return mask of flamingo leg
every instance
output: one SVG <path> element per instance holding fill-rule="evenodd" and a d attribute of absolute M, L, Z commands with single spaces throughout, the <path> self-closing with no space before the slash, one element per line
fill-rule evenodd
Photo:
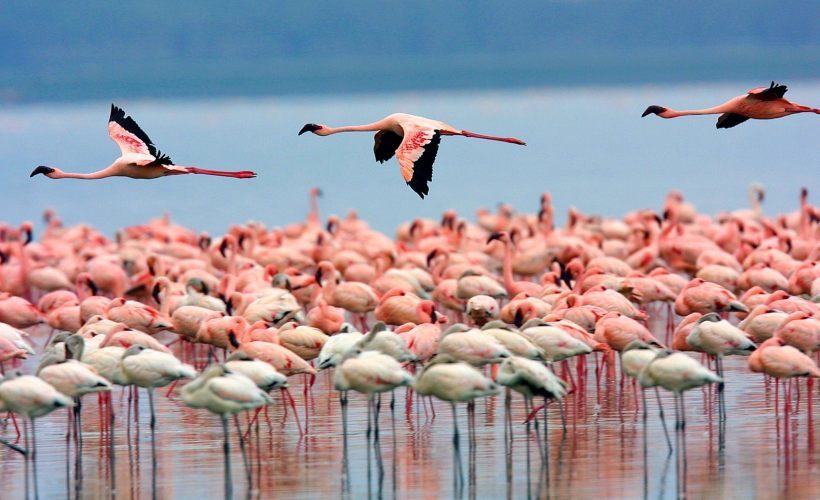
<path fill-rule="evenodd" d="M 183 173 L 193 174 L 197 174 L 217 176 L 237 178 L 256 178 L 256 173 L 252 171 L 229 171 L 211 170 L 194 167 L 182 167 L 186 171 Z"/>
<path fill-rule="evenodd" d="M 659 412 L 659 416 L 661 420 L 661 423 L 668 448 L 668 453 L 671 454 L 673 449 L 670 438 L 668 434 L 668 430 L 666 425 L 664 412 L 663 407 L 660 396 L 659 389 L 655 386 L 655 391 L 658 404 Z"/>
<path fill-rule="evenodd" d="M 221 415 L 224 439 L 223 443 L 224 465 L 224 478 L 225 498 L 228 499 L 232 498 L 232 493 L 233 489 L 232 484 L 230 460 L 229 435 L 228 423 L 226 415 Z"/>

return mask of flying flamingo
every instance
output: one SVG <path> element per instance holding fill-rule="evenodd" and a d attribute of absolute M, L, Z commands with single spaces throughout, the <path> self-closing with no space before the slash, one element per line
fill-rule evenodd
<path fill-rule="evenodd" d="M 798 113 L 810 112 L 820 114 L 820 109 L 805 106 L 790 102 L 783 97 L 787 91 L 787 86 L 772 82 L 770 87 L 760 87 L 752 89 L 745 95 L 737 96 L 722 104 L 711 108 L 679 111 L 652 104 L 643 112 L 642 118 L 650 114 L 655 114 L 663 118 L 671 118 L 689 115 L 721 114 L 717 121 L 716 128 L 731 128 L 744 122 L 749 119 L 775 119 Z"/>
<path fill-rule="evenodd" d="M 255 178 L 257 173 L 250 171 L 222 171 L 175 165 L 169 156 L 160 152 L 148 136 L 131 117 L 126 115 L 122 109 L 112 104 L 108 127 L 109 135 L 120 148 L 122 155 L 109 166 L 100 171 L 89 173 L 74 173 L 47 166 L 38 166 L 31 172 L 30 177 L 41 174 L 53 179 L 73 178 L 78 179 L 99 179 L 108 177 L 121 176 L 139 179 L 153 179 L 170 175 L 191 174 L 200 174 L 239 178 Z"/>
<path fill-rule="evenodd" d="M 468 137 L 506 142 L 521 145 L 527 145 L 523 141 L 514 138 L 498 137 L 479 134 L 457 129 L 443 122 L 398 112 L 371 124 L 338 127 L 309 123 L 303 126 L 299 133 L 311 132 L 320 136 L 325 136 L 343 132 L 364 131 L 376 131 L 374 150 L 376 160 L 383 163 L 395 155 L 399 162 L 402 176 L 408 185 L 422 198 L 429 193 L 428 182 L 432 181 L 432 169 L 441 137 L 458 135 Z"/>

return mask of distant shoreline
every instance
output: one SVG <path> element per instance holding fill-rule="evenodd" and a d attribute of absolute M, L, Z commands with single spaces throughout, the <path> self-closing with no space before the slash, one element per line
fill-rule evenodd
<path fill-rule="evenodd" d="M 527 54 L 492 54 L 477 56 L 429 58 L 359 58 L 262 61 L 257 60 L 205 61 L 156 61 L 148 78 L 142 73 L 144 68 L 126 65 L 106 67 L 53 67 L 31 70 L 0 68 L 0 104 L 9 105 L 42 102 L 88 101 L 105 99 L 236 97 L 353 94 L 381 92 L 511 89 L 530 87 L 669 84 L 675 82 L 711 82 L 748 80 L 750 86 L 774 80 L 783 81 L 820 78 L 820 49 L 813 47 L 744 47 L 582 51 Z"/>

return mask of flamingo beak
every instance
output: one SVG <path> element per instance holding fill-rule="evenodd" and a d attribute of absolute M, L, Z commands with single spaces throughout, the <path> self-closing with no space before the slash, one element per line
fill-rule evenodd
<path fill-rule="evenodd" d="M 493 232 L 489 237 L 486 243 L 488 244 L 493 241 L 496 240 L 500 240 L 501 237 L 501 233 L 499 232 Z"/>
<path fill-rule="evenodd" d="M 98 288 L 94 281 L 90 279 L 88 279 L 88 286 L 90 289 L 92 293 L 95 297 L 98 293 Z"/>
<path fill-rule="evenodd" d="M 322 287 L 322 283 L 321 279 L 322 277 L 322 273 L 321 269 L 317 269 L 315 273 L 314 277 L 316 284 L 320 287 Z"/>
<path fill-rule="evenodd" d="M 431 313 L 431 322 L 435 323 L 437 321 L 438 317 L 437 313 L 435 309 L 433 309 Z"/>
<path fill-rule="evenodd" d="M 47 176 L 55 171 L 55 169 L 50 167 L 44 166 L 38 166 L 31 172 L 30 177 L 34 177 L 35 175 L 42 174 Z"/>
<path fill-rule="evenodd" d="M 155 301 L 155 302 L 159 304 L 161 302 L 160 295 L 161 288 L 160 288 L 159 284 L 155 284 L 152 289 L 152 294 L 151 292 L 152 297 Z"/>
<path fill-rule="evenodd" d="M 321 126 L 316 124 L 310 123 L 306 124 L 305 124 L 298 134 L 298 135 L 302 135 L 306 132 L 314 132 L 322 128 Z"/>
<path fill-rule="evenodd" d="M 227 241 L 228 240 L 223 239 L 219 247 L 219 251 L 222 256 L 222 257 L 226 257 L 226 251 L 228 246 Z"/>
<path fill-rule="evenodd" d="M 645 117 L 650 114 L 652 114 L 659 115 L 667 110 L 667 108 L 655 105 L 648 106 L 641 116 Z"/>

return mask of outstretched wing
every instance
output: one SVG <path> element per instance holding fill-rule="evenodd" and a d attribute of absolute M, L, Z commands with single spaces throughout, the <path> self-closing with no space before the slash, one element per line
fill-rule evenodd
<path fill-rule="evenodd" d="M 403 138 L 391 131 L 383 130 L 376 133 L 374 139 L 374 150 L 375 158 L 378 162 L 383 163 L 393 157 L 395 152 L 400 146 Z"/>
<path fill-rule="evenodd" d="M 169 156 L 161 153 L 156 147 L 148 136 L 130 116 L 126 116 L 124 110 L 112 104 L 108 126 L 108 131 L 110 136 L 118 145 L 123 155 L 130 153 L 149 155 L 155 158 L 153 163 L 163 165 L 174 165 Z"/>
<path fill-rule="evenodd" d="M 748 92 L 749 97 L 765 101 L 769 101 L 783 98 L 787 90 L 787 85 L 777 84 L 772 80 L 770 87 L 761 87 L 753 89 Z"/>
<path fill-rule="evenodd" d="M 731 128 L 744 122 L 750 118 L 736 113 L 723 113 L 718 119 L 716 126 L 717 129 L 724 128 Z"/>
<path fill-rule="evenodd" d="M 405 129 L 404 137 L 399 147 L 396 151 L 396 156 L 400 164 L 402 176 L 410 187 L 423 199 L 429 192 L 428 184 L 432 179 L 432 171 L 440 140 L 440 131 L 430 128 L 424 128 L 416 127 L 411 129 Z"/>

